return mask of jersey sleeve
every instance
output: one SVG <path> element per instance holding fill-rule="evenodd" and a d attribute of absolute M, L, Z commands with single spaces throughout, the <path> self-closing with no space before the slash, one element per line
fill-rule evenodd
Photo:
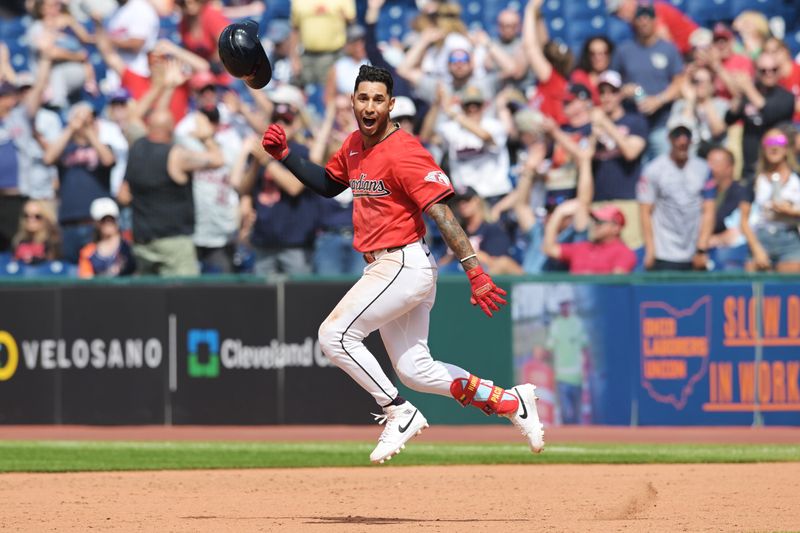
<path fill-rule="evenodd" d="M 349 187 L 348 172 L 346 160 L 346 152 L 349 142 L 345 142 L 326 164 L 325 169 L 327 176 L 337 182 Z"/>
<path fill-rule="evenodd" d="M 426 212 L 431 206 L 453 195 L 454 191 L 449 178 L 435 162 L 430 154 L 418 142 L 410 143 L 404 145 L 405 156 L 397 158 L 393 170 L 394 179 L 399 182 L 410 199 L 419 207 L 422 212 Z"/>

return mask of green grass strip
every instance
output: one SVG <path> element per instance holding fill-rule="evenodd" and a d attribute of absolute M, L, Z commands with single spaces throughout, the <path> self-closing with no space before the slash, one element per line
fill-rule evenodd
<path fill-rule="evenodd" d="M 330 467 L 368 466 L 373 443 L 345 442 L 309 442 L 297 443 L 253 442 L 110 442 L 76 441 L 0 441 L 0 472 L 52 472 L 187 469 Z M 634 444 L 575 444 L 553 443 L 540 455 L 533 455 L 523 444 L 476 444 L 412 443 L 402 453 L 391 460 L 391 465 L 510 464 L 585 464 L 732 463 L 800 461 L 800 445 Z"/>

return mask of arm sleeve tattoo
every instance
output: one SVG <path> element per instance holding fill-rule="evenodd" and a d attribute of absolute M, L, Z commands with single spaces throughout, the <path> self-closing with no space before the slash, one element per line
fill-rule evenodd
<path fill-rule="evenodd" d="M 427 212 L 436 223 L 444 239 L 448 246 L 454 253 L 459 260 L 471 255 L 475 254 L 474 250 L 466 234 L 458 222 L 455 216 L 449 207 L 445 204 L 441 203 L 437 203 L 430 207 Z M 472 257 L 462 263 L 465 271 L 479 265 L 477 258 Z"/>

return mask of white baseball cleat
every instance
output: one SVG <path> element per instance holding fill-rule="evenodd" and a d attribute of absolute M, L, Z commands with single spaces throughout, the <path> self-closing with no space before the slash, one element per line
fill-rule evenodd
<path fill-rule="evenodd" d="M 535 386 L 531 384 L 522 384 L 514 387 L 509 391 L 518 397 L 519 403 L 516 413 L 505 416 L 515 425 L 528 440 L 531 450 L 535 453 L 539 453 L 543 451 L 545 444 L 543 426 L 540 421 L 537 410 L 536 401 L 538 398 L 535 394 Z"/>
<path fill-rule="evenodd" d="M 387 424 L 379 438 L 378 444 L 371 454 L 369 459 L 374 463 L 383 463 L 402 450 L 411 438 L 421 433 L 423 429 L 429 427 L 427 420 L 410 402 L 406 401 L 402 405 L 385 407 L 383 415 L 372 413 L 379 424 Z"/>

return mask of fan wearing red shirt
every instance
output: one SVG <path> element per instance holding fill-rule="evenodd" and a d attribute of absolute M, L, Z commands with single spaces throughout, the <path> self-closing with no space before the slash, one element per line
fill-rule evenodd
<path fill-rule="evenodd" d="M 560 125 L 567 124 L 567 118 L 564 113 L 564 100 L 567 94 L 569 85 L 567 81 L 573 58 L 572 54 L 564 43 L 552 40 L 542 46 L 540 32 L 543 28 L 539 11 L 544 0 L 531 0 L 525 8 L 523 20 L 523 46 L 533 72 L 537 79 L 538 84 L 535 92 L 530 102 L 532 108 L 537 109 Z"/>
<path fill-rule="evenodd" d="M 265 131 L 262 143 L 265 150 L 292 172 L 303 184 L 325 197 L 334 197 L 350 187 L 353 195 L 354 248 L 363 253 L 367 265 L 361 277 L 319 327 L 319 340 L 323 353 L 367 391 L 384 410 L 375 420 L 386 424 L 370 460 L 381 464 L 400 451 L 408 440 L 428 426 L 426 418 L 402 396 L 362 341 L 372 332 L 378 329 L 396 373 L 405 385 L 418 391 L 453 397 L 463 405 L 473 404 L 487 413 L 507 417 L 526 437 L 532 450 L 538 453 L 544 448 L 543 431 L 536 409 L 535 387 L 528 383 L 505 390 L 454 365 L 433 360 L 428 346 L 429 314 L 435 300 L 437 265 L 424 241 L 425 227 L 421 215 L 426 212 L 436 223 L 450 248 L 465 268 L 472 290 L 471 302 L 490 316 L 505 303 L 504 292 L 482 271 L 470 242 L 445 201 L 453 195 L 451 183 L 419 141 L 388 119 L 396 100 L 392 97 L 393 79 L 386 69 L 361 65 L 351 100 L 358 127 L 323 169 L 289 150 L 283 129 L 274 123 Z"/>
<path fill-rule="evenodd" d="M 690 36 L 698 27 L 697 23 L 679 9 L 668 2 L 664 1 L 651 2 L 647 0 L 614 0 L 608 2 L 609 9 L 621 19 L 629 23 L 633 21 L 637 7 L 643 4 L 651 6 L 655 12 L 656 30 L 660 37 L 673 43 L 683 55 L 688 54 L 691 50 Z"/>
<path fill-rule="evenodd" d="M 190 90 L 184 79 L 192 73 L 209 71 L 209 63 L 195 54 L 169 41 L 161 39 L 147 55 L 149 68 L 153 71 L 172 71 L 173 76 L 166 80 L 163 87 L 155 87 L 160 94 L 153 94 L 153 103 L 162 96 L 164 91 L 171 91 L 169 98 L 169 108 L 175 122 L 179 122 L 188 111 Z M 143 76 L 131 70 L 113 46 L 102 24 L 96 24 L 97 47 L 107 66 L 119 75 L 121 86 L 127 90 L 136 101 L 142 100 L 153 88 L 153 79 L 149 76 Z"/>
<path fill-rule="evenodd" d="M 213 64 L 221 66 L 221 62 L 218 55 L 217 44 L 222 30 L 231 23 L 219 7 L 209 0 L 175 0 L 181 12 L 181 20 L 178 27 L 182 45 L 191 52 Z M 225 84 L 230 80 L 223 69 L 218 69 L 222 72 L 218 77 L 219 84 Z"/>
<path fill-rule="evenodd" d="M 709 49 L 696 49 L 695 54 L 695 62 L 704 63 L 715 71 L 715 91 L 717 96 L 730 100 L 733 96 L 729 87 L 733 82 L 731 78 L 739 73 L 743 73 L 753 79 L 755 75 L 755 68 L 750 58 L 745 55 L 734 53 L 735 35 L 729 26 L 719 21 L 713 28 L 713 47 Z"/>
<path fill-rule="evenodd" d="M 631 272 L 636 264 L 635 254 L 621 241 L 620 234 L 625 224 L 625 218 L 621 210 L 615 206 L 608 204 L 591 211 L 590 241 L 558 244 L 555 239 L 561 222 L 556 217 L 549 220 L 544 234 L 543 250 L 547 255 L 568 265 L 571 274 L 618 274 Z"/>
<path fill-rule="evenodd" d="M 762 53 L 770 53 L 777 59 L 780 78 L 778 84 L 794 95 L 795 99 L 795 109 L 792 121 L 795 123 L 800 123 L 800 64 L 794 61 L 787 45 L 783 40 L 772 37 L 765 42 Z"/>

